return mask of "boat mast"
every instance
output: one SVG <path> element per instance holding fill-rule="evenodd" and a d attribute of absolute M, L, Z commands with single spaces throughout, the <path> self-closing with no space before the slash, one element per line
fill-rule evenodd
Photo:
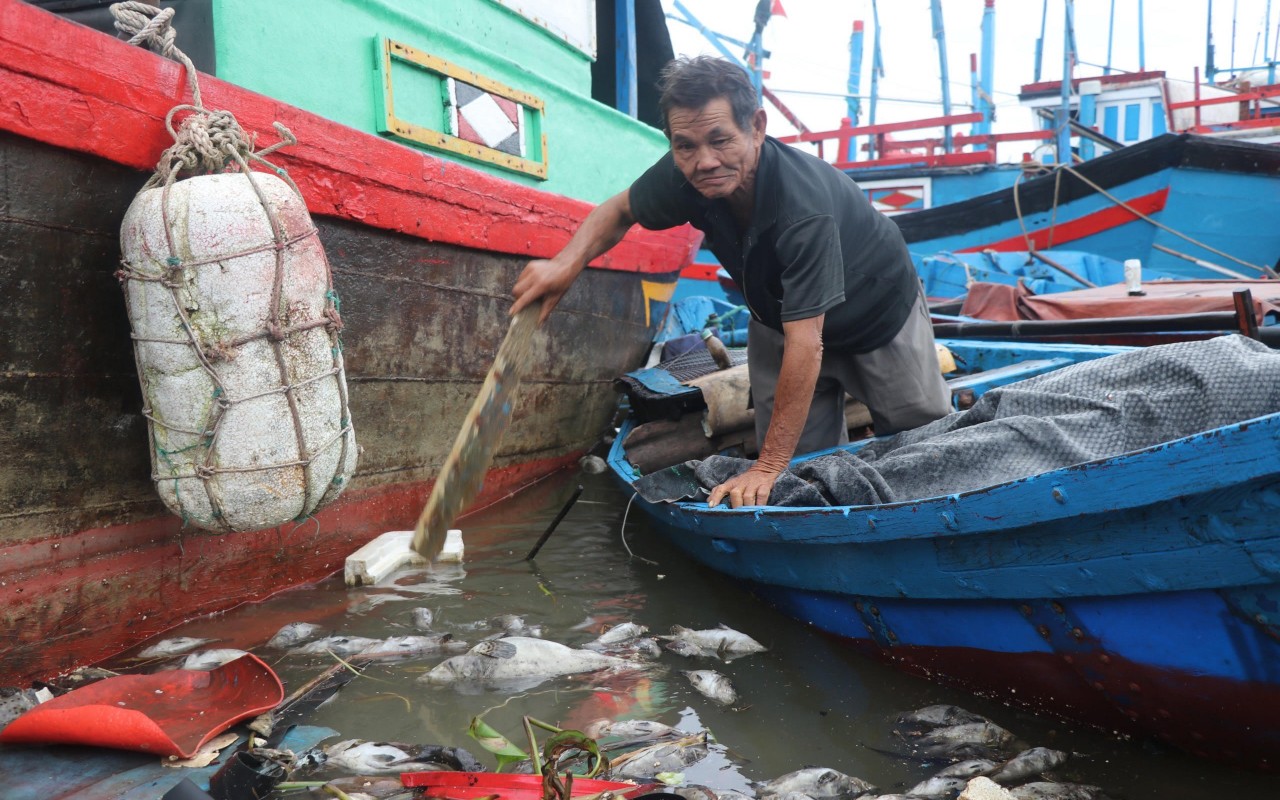
<path fill-rule="evenodd" d="M 1103 75 L 1111 75 L 1111 68 L 1113 48 L 1115 8 L 1115 0 L 1111 0 L 1110 7 L 1106 60 Z"/>
<path fill-rule="evenodd" d="M 1276 81 L 1276 60 L 1271 50 L 1270 41 L 1270 33 L 1271 25 L 1270 21 L 1271 9 L 1271 0 L 1267 0 L 1265 12 L 1263 56 L 1268 68 L 1268 76 L 1267 80 L 1268 84 L 1274 84 Z"/>
<path fill-rule="evenodd" d="M 847 85 L 847 120 L 850 127 L 857 127 L 860 116 L 860 90 L 861 68 L 863 57 L 863 20 L 854 20 L 850 43 L 850 61 Z M 857 158 L 856 137 L 851 137 L 847 140 L 845 149 L 839 160 L 850 162 Z"/>
<path fill-rule="evenodd" d="M 1070 165 L 1072 161 L 1070 142 L 1070 104 L 1074 55 L 1073 16 L 1074 0 L 1064 0 L 1064 46 L 1063 71 L 1061 85 L 1061 104 L 1057 114 L 1056 160 L 1059 165 Z"/>
<path fill-rule="evenodd" d="M 1040 34 L 1036 41 L 1035 54 L 1034 77 L 1034 82 L 1040 82 L 1042 73 L 1043 49 L 1045 33 L 1045 25 L 1047 17 L 1047 8 L 1048 0 L 1044 0 L 1042 7 L 1042 17 Z"/>
<path fill-rule="evenodd" d="M 1208 0 L 1208 8 L 1206 24 L 1206 53 L 1205 76 L 1206 82 L 1213 83 L 1216 71 L 1214 60 L 1214 48 L 1212 34 L 1213 6 L 1213 0 Z"/>
<path fill-rule="evenodd" d="M 945 39 L 945 31 L 942 14 L 941 0 L 931 0 L 933 31 L 934 37 L 937 41 L 940 65 L 943 111 L 944 117 L 951 117 L 950 88 Z M 952 142 L 952 130 L 950 125 L 945 125 L 944 130 L 944 152 L 949 154 L 953 151 Z"/>
<path fill-rule="evenodd" d="M 994 0 L 985 0 L 981 29 L 982 38 L 978 101 L 975 106 L 983 115 L 983 120 L 976 127 L 979 134 L 986 135 L 991 134 L 995 111 L 993 98 L 994 70 L 995 22 Z M 978 149 L 987 149 L 985 144 Z"/>
<path fill-rule="evenodd" d="M 872 65 L 870 83 L 869 117 L 868 124 L 875 126 L 878 98 L 878 81 L 884 72 L 880 42 L 880 35 L 881 31 L 878 14 L 877 0 L 872 0 L 873 21 L 874 29 L 872 53 Z M 870 136 L 868 142 L 868 158 L 876 159 L 875 136 Z"/>
<path fill-rule="evenodd" d="M 1144 0 L 1139 0 L 1138 5 L 1138 28 L 1139 62 L 1139 71 L 1145 71 L 1145 25 Z"/>
<path fill-rule="evenodd" d="M 616 108 L 623 113 L 635 119 L 638 110 L 637 95 L 635 0 L 615 0 L 615 86 Z"/>

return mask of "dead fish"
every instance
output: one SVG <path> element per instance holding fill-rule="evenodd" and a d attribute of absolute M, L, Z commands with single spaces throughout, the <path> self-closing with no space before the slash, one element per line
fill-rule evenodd
<path fill-rule="evenodd" d="M 510 684 L 534 685 L 552 677 L 596 671 L 608 668 L 632 666 L 631 661 L 587 650 L 574 649 L 558 643 L 530 637 L 510 637 L 481 642 L 466 653 L 448 658 L 417 680 L 421 682 L 438 685 L 468 684 L 494 687 Z"/>
<path fill-rule="evenodd" d="M 1017 800 L 1106 800 L 1106 796 L 1099 787 L 1081 784 L 1048 782 L 1034 782 L 1008 789 L 1009 793 Z"/>
<path fill-rule="evenodd" d="M 611 646 L 619 645 L 642 636 L 648 631 L 648 627 L 631 622 L 626 622 L 615 626 L 606 631 L 594 640 L 583 646 L 592 649 L 607 649 Z"/>
<path fill-rule="evenodd" d="M 998 749 L 1013 741 L 1013 734 L 999 726 L 988 721 L 965 723 L 936 728 L 918 739 L 916 743 L 921 747 L 928 747 L 936 745 L 944 745 L 975 744 Z"/>
<path fill-rule="evenodd" d="M 683 672 L 695 689 L 708 698 L 723 705 L 732 705 L 738 698 L 736 690 L 728 678 L 722 674 L 713 670 L 696 670 Z"/>
<path fill-rule="evenodd" d="M 297 646 L 312 639 L 321 634 L 323 630 L 322 626 L 304 622 L 293 622 L 285 625 L 266 643 L 266 647 L 274 649 L 286 649 Z"/>
<path fill-rule="evenodd" d="M 582 471 L 588 474 L 600 474 L 606 471 L 607 465 L 603 458 L 596 455 L 589 454 L 580 459 L 579 464 Z"/>
<path fill-rule="evenodd" d="M 907 795 L 936 800 L 950 800 L 958 795 L 967 785 L 968 779 L 951 776 L 935 776 L 917 784 L 907 791 Z"/>
<path fill-rule="evenodd" d="M 402 659 L 435 654 L 441 652 L 444 644 L 452 639 L 452 634 L 442 633 L 429 636 L 410 636 L 390 637 L 384 640 L 374 640 L 374 643 L 360 651 L 360 655 L 375 659 Z"/>
<path fill-rule="evenodd" d="M 845 800 L 877 791 L 875 786 L 859 778 L 847 775 L 831 768 L 819 767 L 810 767 L 794 771 L 757 785 L 759 796 L 780 798 L 790 793 L 799 793 L 821 800 L 828 798 L 840 798 Z"/>
<path fill-rule="evenodd" d="M 326 785 L 331 786 L 345 793 L 354 800 L 358 797 L 387 798 L 406 792 L 405 788 L 399 777 L 353 776 L 346 776 L 327 780 Z"/>
<path fill-rule="evenodd" d="M 1069 757 L 1065 752 L 1042 747 L 1035 747 L 1022 752 L 1008 761 L 988 776 L 992 781 L 1004 785 L 1017 783 L 1029 777 L 1054 769 L 1067 761 Z"/>
<path fill-rule="evenodd" d="M 670 726 L 655 721 L 643 720 L 631 720 L 611 721 L 607 719 L 599 719 L 587 726 L 584 732 L 590 737 L 596 739 L 608 737 L 653 740 L 661 738 L 685 736 L 684 732 Z"/>
<path fill-rule="evenodd" d="M 986 718 L 957 706 L 951 705 L 939 704 L 925 707 L 900 714 L 896 720 L 897 724 L 919 729 L 944 727 L 962 724 L 986 722 L 991 721 Z"/>
<path fill-rule="evenodd" d="M 969 759 L 951 765 L 937 772 L 934 777 L 958 777 L 969 778 L 988 775 L 1001 766 L 999 762 L 988 759 Z"/>
<path fill-rule="evenodd" d="M 703 649 L 692 643 L 684 640 L 668 640 L 661 645 L 669 651 L 681 656 L 690 657 L 695 657 L 710 656 L 714 654 L 703 651 Z"/>
<path fill-rule="evenodd" d="M 617 778 L 640 780 L 652 778 L 660 773 L 679 772 L 705 758 L 709 752 L 705 735 L 694 737 L 697 741 L 685 743 L 679 742 L 655 744 L 635 751 L 626 762 L 612 769 L 611 774 Z"/>
<path fill-rule="evenodd" d="M 338 769 L 359 775 L 377 775 L 416 771 L 430 771 L 444 769 L 468 771 L 482 771 L 483 767 L 470 753 L 459 748 L 436 745 L 419 745 L 394 742 L 370 742 L 352 738 L 324 748 L 321 757 L 312 757 L 311 763 Z"/>
<path fill-rule="evenodd" d="M 633 655 L 644 658 L 651 659 L 656 659 L 661 657 L 662 649 L 653 638 L 642 637 L 635 640 L 618 652 L 628 655 Z"/>
<path fill-rule="evenodd" d="M 43 702 L 53 698 L 53 694 L 48 689 L 42 688 L 38 690 L 13 687 L 2 687 L 0 691 L 0 730 L 20 716 Z"/>
<path fill-rule="evenodd" d="M 526 623 L 523 617 L 517 615 L 505 614 L 492 618 L 489 623 L 495 628 L 502 631 L 503 635 L 536 638 L 543 638 L 543 626 L 536 624 L 531 625 Z"/>
<path fill-rule="evenodd" d="M 290 650 L 290 654 L 301 655 L 324 655 L 330 653 L 344 658 L 360 653 L 381 640 L 364 637 L 337 635 L 323 638 Z"/>
<path fill-rule="evenodd" d="M 432 610 L 424 607 L 414 608 L 412 614 L 413 624 L 416 629 L 424 631 L 430 631 L 434 623 L 435 616 Z"/>
<path fill-rule="evenodd" d="M 222 648 L 202 651 L 190 654 L 180 665 L 180 669 L 193 670 L 211 670 L 248 654 L 245 650 Z"/>
<path fill-rule="evenodd" d="M 141 659 L 170 657 L 185 654 L 205 644 L 217 641 L 211 638 L 178 637 L 163 640 L 143 650 L 137 654 L 137 658 Z"/>
<path fill-rule="evenodd" d="M 686 641 L 705 651 L 721 656 L 739 656 L 766 651 L 765 647 L 747 635 L 732 629 L 722 624 L 715 629 L 701 630 L 693 630 L 676 625 L 672 627 L 669 639 Z"/>

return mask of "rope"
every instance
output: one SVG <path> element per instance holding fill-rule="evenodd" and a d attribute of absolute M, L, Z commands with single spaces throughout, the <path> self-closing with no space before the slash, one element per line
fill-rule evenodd
<path fill-rule="evenodd" d="M 1064 172 L 1073 175 L 1099 194 L 1144 221 L 1191 244 L 1243 266 L 1257 271 L 1270 278 L 1280 279 L 1280 274 L 1270 267 L 1256 265 L 1240 259 L 1191 237 L 1158 221 L 1107 191 L 1072 167 L 1067 165 L 1061 165 L 1055 171 L 1055 183 L 1048 245 L 1045 249 L 1051 249 L 1053 232 L 1056 221 L 1056 214 L 1059 202 L 1060 175 Z M 1029 252 L 1039 249 L 1033 245 L 1030 234 L 1027 229 L 1020 201 L 1020 184 L 1024 174 L 1019 174 L 1013 185 L 1013 196 L 1015 211 L 1026 247 Z"/>
<path fill-rule="evenodd" d="M 169 290 L 175 318 L 187 338 L 180 340 L 134 337 L 136 341 L 188 345 L 213 386 L 213 398 L 203 431 L 185 430 L 164 422 L 144 408 L 157 454 L 172 475 L 160 475 L 160 465 L 153 456 L 154 480 L 175 480 L 182 478 L 202 479 L 214 520 L 223 519 L 219 495 L 211 481 L 220 474 L 258 471 L 297 466 L 304 470 L 303 516 L 330 499 L 344 483 L 340 477 L 331 481 L 318 502 L 313 504 L 311 470 L 316 457 L 340 441 L 339 468 L 346 463 L 353 430 L 347 415 L 348 399 L 343 373 L 339 303 L 327 261 L 324 266 L 326 281 L 320 318 L 290 324 L 288 306 L 298 298 L 285 297 L 286 253 L 319 232 L 314 226 L 300 234 L 288 235 L 249 165 L 252 161 L 282 179 L 300 199 L 303 195 L 285 170 L 267 161 L 266 156 L 298 141 L 283 124 L 273 123 L 281 141 L 255 152 L 254 136 L 246 133 L 230 111 L 205 109 L 194 64 L 175 44 L 174 11 L 131 0 L 110 5 L 116 29 L 129 38 L 129 44 L 144 46 L 183 65 L 192 102 L 175 106 L 165 115 L 165 127 L 175 142 L 160 155 L 155 171 L 142 190 L 161 188 L 160 207 L 169 256 L 152 256 L 151 263 L 164 263 L 159 274 L 124 261 L 116 276 L 125 285 L 126 304 L 130 303 L 127 281 L 157 282 Z M 245 176 L 258 199 L 272 234 L 270 243 L 241 252 L 185 262 L 179 257 L 169 197 L 174 183 L 184 176 L 236 172 Z M 206 343 L 189 317 L 187 295 L 195 279 L 194 268 L 270 251 L 275 263 L 268 318 L 263 329 L 250 335 Z M 284 394 L 289 409 L 298 458 L 280 463 L 239 468 L 218 466 L 217 445 L 227 411 L 236 404 L 269 394 Z M 233 399 L 213 364 L 233 359 L 237 348 L 262 338 L 269 342 L 280 379 L 280 387 Z M 314 449 L 307 446 L 296 390 L 312 382 L 335 377 L 343 415 L 337 433 Z M 286 345 L 292 336 L 322 327 L 328 330 L 333 367 L 310 377 L 291 380 Z M 155 429 L 199 438 L 194 444 L 174 449 L 163 448 Z M 191 458 L 191 473 L 181 472 L 170 456 L 203 446 L 203 459 Z M 175 117 L 187 113 L 175 129 Z M 209 526 L 227 528 L 226 522 Z M 323 247 L 316 247 L 323 260 Z"/>

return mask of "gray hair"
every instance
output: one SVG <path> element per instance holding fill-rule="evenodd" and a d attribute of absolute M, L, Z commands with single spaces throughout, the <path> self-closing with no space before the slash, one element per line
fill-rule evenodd
<path fill-rule="evenodd" d="M 735 122 L 743 132 L 751 131 L 753 116 L 758 107 L 756 91 L 747 74 L 742 68 L 726 60 L 709 56 L 686 57 L 682 56 L 670 62 L 662 71 L 659 84 L 660 93 L 659 106 L 665 134 L 670 135 L 668 116 L 672 108 L 700 109 L 713 100 L 722 97 L 729 101 Z"/>

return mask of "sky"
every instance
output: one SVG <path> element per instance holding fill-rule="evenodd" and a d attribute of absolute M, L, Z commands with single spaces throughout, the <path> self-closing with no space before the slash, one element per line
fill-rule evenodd
<path fill-rule="evenodd" d="M 764 46 L 773 53 L 764 65 L 770 76 L 765 81 L 811 130 L 832 130 L 847 113 L 845 97 L 849 70 L 849 40 L 854 20 L 865 20 L 862 94 L 868 94 L 873 20 L 871 0 L 780 0 L 787 16 L 774 16 L 764 32 Z M 939 51 L 933 38 L 929 0 L 878 0 L 884 75 L 880 80 L 877 123 L 942 116 Z M 1034 80 L 1035 48 L 1046 0 L 995 0 L 995 69 L 996 131 L 1032 130 L 1032 115 L 1017 105 L 1019 87 Z M 1195 66 L 1204 68 L 1208 0 L 1145 0 L 1145 68 L 1165 71 L 1170 79 L 1193 81 Z M 1100 75 L 1107 60 L 1109 18 L 1114 1 L 1115 22 L 1110 61 L 1114 70 L 1139 70 L 1138 0 L 1075 0 L 1073 20 L 1080 63 L 1074 75 Z M 970 53 L 980 53 L 983 0 L 942 0 L 953 114 L 970 112 Z M 1218 68 L 1227 69 L 1231 61 L 1233 8 L 1235 12 L 1235 64 L 1243 67 L 1262 63 L 1264 22 L 1269 0 L 1214 0 L 1213 35 Z M 744 41 L 751 37 L 756 0 L 680 0 L 705 27 Z M 1059 80 L 1063 69 L 1064 0 L 1049 0 L 1041 80 Z M 669 17 L 676 13 L 675 0 L 662 0 L 676 55 L 719 54 L 697 29 Z M 779 135 L 795 132 L 768 102 L 770 134 Z M 1271 0 L 1270 48 L 1276 50 L 1280 15 L 1280 0 Z M 867 102 L 863 100 L 862 123 L 867 124 Z"/>

